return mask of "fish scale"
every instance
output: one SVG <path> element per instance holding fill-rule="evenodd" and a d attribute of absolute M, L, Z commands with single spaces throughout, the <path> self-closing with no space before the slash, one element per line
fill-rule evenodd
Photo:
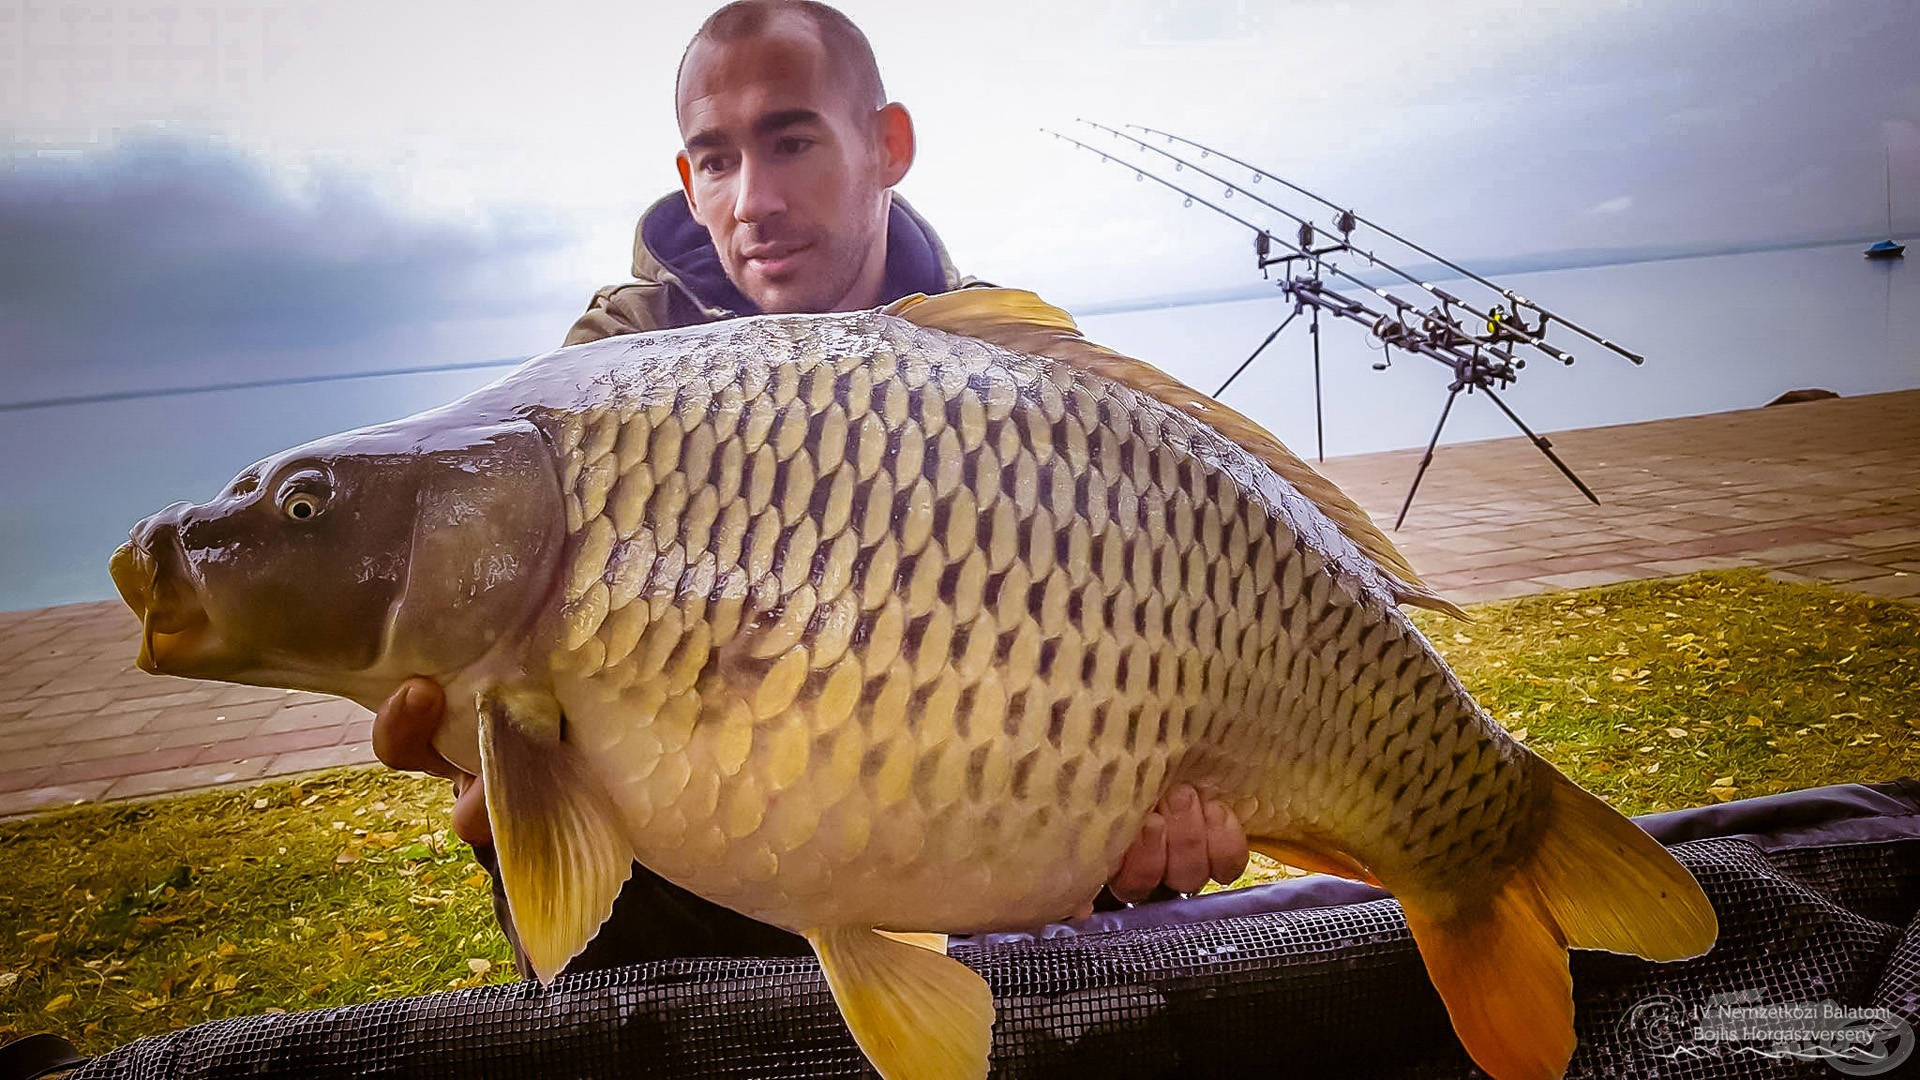
<path fill-rule="evenodd" d="M 759 317 L 560 350 L 443 409 L 299 447 L 257 464 L 208 505 L 176 504 L 140 524 L 112 562 L 116 585 L 146 621 L 140 663 L 148 670 L 339 693 L 376 706 L 409 674 L 431 672 L 446 685 L 447 716 L 434 745 L 481 778 L 512 918 L 538 976 L 552 977 L 607 919 L 632 859 L 705 897 L 806 935 L 858 1042 L 887 1078 L 984 1076 L 993 1006 L 984 983 L 910 934 L 1028 926 L 1076 911 L 1112 873 L 1156 802 L 1177 782 L 1231 806 L 1253 848 L 1298 865 L 1377 882 L 1393 890 L 1464 1044 L 1498 1080 L 1543 1080 L 1562 1071 L 1573 1046 L 1567 946 L 1678 960 L 1712 944 L 1714 917 L 1696 883 L 1650 838 L 1511 739 L 1477 707 L 1396 604 L 1445 608 L 1358 507 L 1247 419 L 1141 364 L 1084 341 L 1064 313 L 1011 290 L 966 290 L 863 314 Z"/>
<path fill-rule="evenodd" d="M 1391 723 L 1394 702 L 1355 685 L 1368 656 L 1412 633 L 1386 604 L 1361 605 L 1274 511 L 1221 467 L 1236 454 L 1129 388 L 1060 368 L 1045 371 L 975 342 L 896 324 L 833 352 L 807 349 L 807 323 L 755 341 L 760 364 L 733 369 L 710 357 L 670 406 L 612 395 L 559 423 L 571 542 L 558 668 L 618 709 L 571 708 L 576 718 L 618 714 L 617 727 L 650 730 L 649 714 L 694 715 L 693 736 L 599 741 L 610 790 L 641 776 L 625 810 L 650 862 L 683 865 L 693 887 L 769 917 L 794 898 L 740 890 L 771 878 L 780 860 L 826 859 L 834 869 L 807 882 L 839 881 L 892 926 L 909 916 L 883 909 L 890 882 L 951 871 L 957 852 L 1036 845 L 1061 870 L 1048 904 L 1102 881 L 1139 816 L 1169 783 L 1191 779 L 1194 744 L 1250 781 L 1264 763 L 1296 781 L 1222 792 L 1252 830 L 1329 817 L 1411 827 L 1369 861 L 1489 863 L 1500 855 L 1496 827 L 1449 840 L 1448 825 L 1521 809 L 1518 772 L 1468 807 L 1453 799 L 1411 816 L 1389 798 L 1408 784 L 1384 777 L 1372 799 L 1356 796 L 1349 777 L 1375 769 L 1371 730 Z M 1008 796 L 1077 808 L 1042 835 L 1032 814 L 987 817 L 986 809 Z M 716 771 L 720 794 L 645 759 L 679 751 Z M 846 841 L 881 824 L 888 858 L 911 851 L 907 869 Z M 1263 737 L 1286 724 L 1261 713 L 1291 704 L 1299 715 L 1296 739 Z M 809 800 L 790 794 L 815 764 L 836 762 Z M 975 922 L 998 916 L 1008 902 L 993 898 L 967 912 Z M 1202 454 L 1171 454 L 1167 428 Z"/>

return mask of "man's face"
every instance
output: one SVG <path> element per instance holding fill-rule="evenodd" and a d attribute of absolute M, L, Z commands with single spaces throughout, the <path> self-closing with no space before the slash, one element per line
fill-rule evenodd
<path fill-rule="evenodd" d="M 907 167 L 883 133 L 886 116 L 853 99 L 852 88 L 833 71 L 811 25 L 795 16 L 773 19 L 761 34 L 727 43 L 698 42 L 686 60 L 678 93 L 678 117 L 685 146 L 678 163 L 693 215 L 710 233 L 728 278 L 765 312 L 826 312 L 875 304 L 884 266 L 888 190 Z M 910 128 L 905 157 L 912 157 Z"/>

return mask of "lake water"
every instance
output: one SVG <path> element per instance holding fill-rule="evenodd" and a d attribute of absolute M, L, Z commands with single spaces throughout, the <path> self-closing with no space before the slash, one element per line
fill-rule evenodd
<path fill-rule="evenodd" d="M 1559 329 L 1549 338 L 1580 357 L 1571 368 L 1540 355 L 1501 396 L 1539 432 L 1754 407 L 1793 387 L 1820 387 L 1851 395 L 1920 387 L 1920 269 L 1907 260 L 1868 262 L 1850 245 L 1508 275 L 1502 284 L 1647 356 L 1642 368 Z M 504 367 L 403 374 L 0 411 L 0 611 L 112 597 L 106 562 L 135 520 L 174 500 L 209 498 L 246 463 L 317 436 L 396 418 L 446 401 L 503 373 Z M 1441 365 L 1396 351 L 1389 370 L 1371 369 L 1380 356 L 1357 325 L 1322 317 L 1322 378 L 1329 456 L 1422 445 L 1432 433 L 1451 373 Z M 1271 297 L 1088 316 L 1081 320 L 1089 337 L 1154 363 L 1204 391 L 1215 388 L 1291 309 L 1276 290 Z M 1315 436 L 1310 338 L 1303 315 L 1230 388 L 1224 400 L 1269 427 L 1304 456 L 1312 456 Z M 1516 434 L 1492 403 L 1462 395 L 1446 425 L 1444 443 Z"/>

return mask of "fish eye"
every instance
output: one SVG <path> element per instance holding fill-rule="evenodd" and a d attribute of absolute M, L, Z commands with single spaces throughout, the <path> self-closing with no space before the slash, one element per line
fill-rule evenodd
<path fill-rule="evenodd" d="M 316 516 L 321 508 L 319 497 L 309 493 L 297 493 L 285 499 L 282 505 L 283 512 L 290 518 L 296 520 L 305 520 Z"/>
<path fill-rule="evenodd" d="M 277 501 L 279 510 L 287 519 L 298 522 L 308 521 L 320 515 L 325 509 L 330 496 L 330 487 L 325 474 L 318 470 L 307 469 L 294 474 L 281 484 Z"/>

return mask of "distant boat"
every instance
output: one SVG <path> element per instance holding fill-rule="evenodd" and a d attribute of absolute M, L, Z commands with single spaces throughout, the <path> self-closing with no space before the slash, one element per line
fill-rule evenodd
<path fill-rule="evenodd" d="M 1864 251 L 1865 258 L 1880 260 L 1900 258 L 1904 256 L 1905 246 L 1889 238 L 1872 245 Z M 1886 178 L 1888 232 L 1892 234 L 1890 148 L 1887 151 Z"/>

